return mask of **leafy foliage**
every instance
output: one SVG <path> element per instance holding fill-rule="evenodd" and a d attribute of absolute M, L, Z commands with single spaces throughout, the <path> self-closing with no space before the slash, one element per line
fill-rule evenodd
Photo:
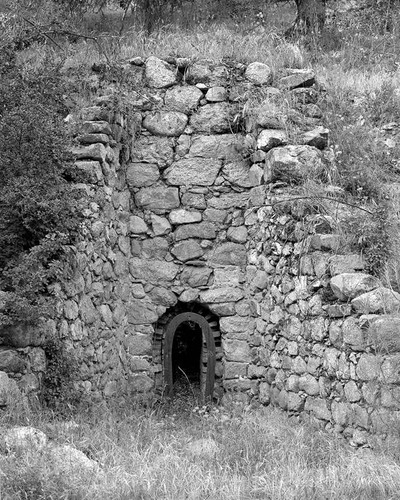
<path fill-rule="evenodd" d="M 68 181 L 74 179 L 72 160 L 67 149 L 69 142 L 62 119 L 67 112 L 63 97 L 65 90 L 57 69 L 49 61 L 37 72 L 26 74 L 16 63 L 12 49 L 4 49 L 0 57 L 0 288 L 10 293 L 6 312 L 0 320 L 4 322 L 7 315 L 10 320 L 22 315 L 26 319 L 26 315 L 32 319 L 45 312 L 43 308 L 48 285 L 61 269 L 55 264 L 65 252 L 65 247 L 73 237 L 79 223 L 79 194 Z"/>

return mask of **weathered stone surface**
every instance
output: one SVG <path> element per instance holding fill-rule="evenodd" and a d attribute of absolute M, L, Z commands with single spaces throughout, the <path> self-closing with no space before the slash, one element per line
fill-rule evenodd
<path fill-rule="evenodd" d="M 151 339 L 148 335 L 137 333 L 133 330 L 128 330 L 129 334 L 125 337 L 123 342 L 126 350 L 130 355 L 135 356 L 150 356 L 152 347 Z"/>
<path fill-rule="evenodd" d="M 254 62 L 249 64 L 245 72 L 245 77 L 255 85 L 270 85 L 272 81 L 273 76 L 271 68 L 267 65 L 259 62 Z"/>
<path fill-rule="evenodd" d="M 175 244 L 171 250 L 171 253 L 179 260 L 183 262 L 190 260 L 196 259 L 200 257 L 204 254 L 204 251 L 200 245 L 196 241 L 192 240 L 186 240 L 179 243 Z"/>
<path fill-rule="evenodd" d="M 142 188 L 135 196 L 135 202 L 139 207 L 151 210 L 166 210 L 180 207 L 179 206 L 179 192 L 177 188 L 171 187 L 163 187 L 154 187 Z"/>
<path fill-rule="evenodd" d="M 383 353 L 400 352 L 400 317 L 398 316 L 382 315 L 384 316 L 378 316 L 371 321 L 369 327 L 367 336 L 368 344 L 372 346 L 377 351 Z"/>
<path fill-rule="evenodd" d="M 247 363 L 251 361 L 251 357 L 250 346 L 246 341 L 236 340 L 222 339 L 222 345 L 226 361 L 235 361 L 243 363 Z"/>
<path fill-rule="evenodd" d="M 280 146 L 287 144 L 288 139 L 285 131 L 276 129 L 263 129 L 260 133 L 257 139 L 257 148 L 265 152 L 267 152 L 275 147 Z"/>
<path fill-rule="evenodd" d="M 106 161 L 107 151 L 105 147 L 102 143 L 95 143 L 97 144 L 92 144 L 88 146 L 85 146 L 73 148 L 72 153 L 77 160 L 82 160 L 86 159 L 101 162 Z"/>
<path fill-rule="evenodd" d="M 183 86 L 179 87 L 175 87 L 166 91 L 165 98 L 165 104 L 168 109 L 176 111 L 187 114 L 193 110 L 196 109 L 199 104 L 200 99 L 203 97 L 203 92 L 195 86 Z"/>
<path fill-rule="evenodd" d="M 323 170 L 323 165 L 321 157 L 321 153 L 317 149 L 310 146 L 286 146 L 274 148 L 268 152 L 265 160 L 264 175 L 265 182 L 282 181 L 295 184 L 310 177 L 315 178 L 322 174 Z"/>
<path fill-rule="evenodd" d="M 233 127 L 234 112 L 232 107 L 229 103 L 222 103 L 208 104 L 203 106 L 195 113 L 190 117 L 190 124 L 195 133 L 222 134 L 229 132 Z"/>
<path fill-rule="evenodd" d="M 328 145 L 329 139 L 329 129 L 321 126 L 314 129 L 303 134 L 301 138 L 302 145 L 303 144 L 315 147 L 321 150 L 325 149 Z"/>
<path fill-rule="evenodd" d="M 164 168 L 172 163 L 174 155 L 174 145 L 173 143 L 174 139 L 165 137 L 143 136 L 135 140 L 132 145 L 131 156 L 132 160 L 136 162 L 148 164 L 155 164 L 160 168 Z"/>
<path fill-rule="evenodd" d="M 186 81 L 190 83 L 197 84 L 202 83 L 209 87 L 223 85 L 227 82 L 229 77 L 229 73 L 226 67 L 221 65 L 217 65 L 211 61 L 203 60 L 193 62 L 187 69 L 186 76 Z"/>
<path fill-rule="evenodd" d="M 91 133 L 89 134 L 84 134 L 79 136 L 78 139 L 80 143 L 85 145 L 89 144 L 98 143 L 108 144 L 110 141 L 110 139 L 108 135 L 99 133 Z"/>
<path fill-rule="evenodd" d="M 332 401 L 332 407 L 331 405 L 332 415 L 333 419 L 335 423 L 342 426 L 346 426 L 348 423 L 350 416 L 351 408 L 350 410 L 350 405 L 343 403 L 335 401 Z"/>
<path fill-rule="evenodd" d="M 379 364 L 377 356 L 370 354 L 363 354 L 360 358 L 357 365 L 356 373 L 359 378 L 364 381 L 371 381 L 377 379 L 379 375 Z"/>
<path fill-rule="evenodd" d="M 129 262 L 129 269 L 132 276 L 137 279 L 142 280 L 147 283 L 150 283 L 155 285 L 172 281 L 178 273 L 179 267 L 175 264 L 171 262 L 166 262 L 159 260 L 131 258 Z"/>
<path fill-rule="evenodd" d="M 145 75 L 147 82 L 150 87 L 159 88 L 164 88 L 172 86 L 176 82 L 177 78 L 177 73 L 175 69 L 163 60 L 156 58 L 158 57 L 151 56 L 146 60 L 145 67 Z"/>
<path fill-rule="evenodd" d="M 128 322 L 135 325 L 142 324 L 149 324 L 153 323 L 158 320 L 158 315 L 155 306 L 150 302 L 146 302 L 141 299 L 130 299 L 127 305 L 127 312 Z"/>
<path fill-rule="evenodd" d="M 184 185 L 188 186 L 192 185 L 209 186 L 213 184 L 221 167 L 221 163 L 219 160 L 215 160 L 199 158 L 191 158 L 177 161 L 169 168 L 165 171 L 165 177 L 168 183 L 172 185 Z"/>
<path fill-rule="evenodd" d="M 343 341 L 346 344 L 350 345 L 353 350 L 357 351 L 361 351 L 365 350 L 366 346 L 365 334 L 360 325 L 358 320 L 353 317 L 348 317 L 344 322 L 342 327 Z"/>
<path fill-rule="evenodd" d="M 179 299 L 180 302 L 193 302 L 197 300 L 199 295 L 199 291 L 196 289 L 189 289 L 185 290 L 180 294 Z"/>
<path fill-rule="evenodd" d="M 95 184 L 101 184 L 103 180 L 103 175 L 100 163 L 99 161 L 77 161 L 74 166 L 84 173 L 88 181 L 89 182 Z"/>
<path fill-rule="evenodd" d="M 211 87 L 207 92 L 205 96 L 206 100 L 209 102 L 222 102 L 226 100 L 227 100 L 227 92 L 225 88 L 220 86 L 215 86 L 217 87 Z"/>
<path fill-rule="evenodd" d="M 202 210 L 206 208 L 207 204 L 204 195 L 205 194 L 187 192 L 182 195 L 182 200 L 181 198 L 182 205 Z"/>
<path fill-rule="evenodd" d="M 82 320 L 88 324 L 94 323 L 98 318 L 98 313 L 96 310 L 90 297 L 86 295 L 84 295 L 81 300 L 79 306 L 80 313 Z"/>
<path fill-rule="evenodd" d="M 266 99 L 257 107 L 254 117 L 257 125 L 263 128 L 270 129 L 282 129 L 284 122 L 284 114 L 282 108 L 278 106 L 270 99 Z"/>
<path fill-rule="evenodd" d="M 81 451 L 67 444 L 59 445 L 52 444 L 48 450 L 48 459 L 54 469 L 55 472 L 58 476 L 63 475 L 68 478 L 77 473 L 85 473 L 89 474 L 99 469 L 99 464 L 94 460 L 90 459 Z"/>
<path fill-rule="evenodd" d="M 385 384 L 400 384 L 400 354 L 395 354 L 386 356 L 382 363 L 381 368 L 381 373 L 380 377 L 381 381 Z"/>
<path fill-rule="evenodd" d="M 43 324 L 41 328 L 28 323 L 18 323 L 12 325 L 0 326 L 0 344 L 18 348 L 23 348 L 29 346 L 40 346 L 44 341 L 45 337 L 43 334 L 45 331 Z"/>
<path fill-rule="evenodd" d="M 239 266 L 225 266 L 221 268 L 216 268 L 214 271 L 214 287 L 227 286 L 240 286 L 240 284 L 244 282 L 244 273 Z"/>
<path fill-rule="evenodd" d="M 360 295 L 379 287 L 382 283 L 376 277 L 363 273 L 345 273 L 334 276 L 330 281 L 330 285 L 333 292 L 338 299 L 343 301 L 354 298 Z"/>
<path fill-rule="evenodd" d="M 79 132 L 83 134 L 103 134 L 112 135 L 112 131 L 110 125 L 107 121 L 84 121 L 79 127 Z"/>
<path fill-rule="evenodd" d="M 175 240 L 178 241 L 185 239 L 193 238 L 204 239 L 216 239 L 216 232 L 215 227 L 212 223 L 208 222 L 200 222 L 202 223 L 183 225 L 178 227 L 174 233 Z"/>
<path fill-rule="evenodd" d="M 235 334 L 240 333 L 246 333 L 250 332 L 251 333 L 254 329 L 254 319 L 251 319 L 239 316 L 233 316 L 220 319 L 220 331 L 226 335 L 231 338 L 235 338 Z"/>
<path fill-rule="evenodd" d="M 248 234 L 247 228 L 244 226 L 233 226 L 235 227 L 230 227 L 227 232 L 227 238 L 233 242 L 236 243 L 245 243 L 247 242 Z"/>
<path fill-rule="evenodd" d="M 132 163 L 127 166 L 126 177 L 127 183 L 130 188 L 134 188 L 147 187 L 152 185 L 158 180 L 160 175 L 158 167 L 156 164 L 146 163 Z"/>
<path fill-rule="evenodd" d="M 344 391 L 347 401 L 352 402 L 356 402 L 360 400 L 361 398 L 361 393 L 358 388 L 356 383 L 352 380 L 345 385 L 344 390 Z"/>
<path fill-rule="evenodd" d="M 236 243 L 227 242 L 229 243 L 224 243 L 214 249 L 209 259 L 210 263 L 217 266 L 227 266 L 231 265 L 236 266 L 242 266 L 246 264 L 247 259 L 246 250 L 244 246 Z"/>
<path fill-rule="evenodd" d="M 147 115 L 143 122 L 143 127 L 155 135 L 171 137 L 178 136 L 182 134 L 188 122 L 188 116 L 182 113 L 174 111 L 156 111 L 158 112 L 151 113 Z"/>
<path fill-rule="evenodd" d="M 309 395 L 319 395 L 320 391 L 318 382 L 313 376 L 309 374 L 305 374 L 300 377 L 298 382 L 299 384 L 299 389 L 305 392 Z"/>
<path fill-rule="evenodd" d="M 166 307 L 170 307 L 174 306 L 177 302 L 177 298 L 175 294 L 167 288 L 159 287 L 154 287 L 149 293 L 152 302 L 156 305 L 161 305 Z"/>
<path fill-rule="evenodd" d="M 189 152 L 189 156 L 194 157 L 210 158 L 224 160 L 242 160 L 242 152 L 244 145 L 244 137 L 240 134 L 221 134 L 216 136 L 210 135 L 193 136 Z"/>
<path fill-rule="evenodd" d="M 129 230 L 131 234 L 141 234 L 146 233 L 148 229 L 147 225 L 142 218 L 141 218 L 137 216 L 130 216 L 129 221 Z"/>
<path fill-rule="evenodd" d="M 229 303 L 211 304 L 208 305 L 210 311 L 217 315 L 218 317 L 231 316 L 235 314 L 236 313 L 235 304 L 230 302 Z"/>
<path fill-rule="evenodd" d="M 352 254 L 348 255 L 335 255 L 329 258 L 329 268 L 331 276 L 335 276 L 339 274 L 348 273 L 353 273 L 357 271 L 362 271 L 365 267 L 365 262 L 360 254 Z"/>
<path fill-rule="evenodd" d="M 247 375 L 248 363 L 234 362 L 226 362 L 224 368 L 224 377 L 225 379 L 229 379 L 248 376 Z"/>
<path fill-rule="evenodd" d="M 216 209 L 221 211 L 235 207 L 241 208 L 246 206 L 248 202 L 249 198 L 249 193 L 245 192 L 243 193 L 227 193 L 217 197 L 210 198 L 208 201 L 208 208 L 207 210 L 209 214 L 211 209 Z M 206 215 L 204 213 L 204 219 L 206 219 Z M 218 213 L 222 215 L 222 211 Z M 209 220 L 214 220 L 210 218 Z"/>
<path fill-rule="evenodd" d="M 222 172 L 222 176 L 230 183 L 235 186 L 244 187 L 248 188 L 256 185 L 255 179 L 250 177 L 250 166 L 247 161 L 243 160 L 241 161 L 227 162 L 223 167 Z"/>
<path fill-rule="evenodd" d="M 200 293 L 200 301 L 204 303 L 213 303 L 232 302 L 236 302 L 243 298 L 244 294 L 242 289 L 231 287 L 220 287 L 207 290 Z"/>
<path fill-rule="evenodd" d="M 191 211 L 184 209 L 177 209 L 171 211 L 169 215 L 169 219 L 172 224 L 189 224 L 201 221 L 202 217 L 201 212 L 195 211 Z"/>
<path fill-rule="evenodd" d="M 323 420 L 331 420 L 331 413 L 327 406 L 327 402 L 324 399 L 308 397 L 304 406 L 305 411 L 310 412 L 317 418 Z"/>
<path fill-rule="evenodd" d="M 309 87 L 313 85 L 315 81 L 315 75 L 312 70 L 294 69 L 290 69 L 290 74 L 280 79 L 278 83 L 279 88 L 285 89 L 289 89 L 289 90 L 301 87 Z"/>
<path fill-rule="evenodd" d="M 378 285 L 380 281 L 376 279 L 377 286 L 379 286 L 372 290 L 362 294 L 355 298 L 351 301 L 353 308 L 360 314 L 365 314 L 386 313 L 388 314 L 400 312 L 400 294 L 390 289 Z"/>
<path fill-rule="evenodd" d="M 171 226 L 168 220 L 168 219 L 152 214 L 151 217 L 151 221 L 153 230 L 155 235 L 159 236 L 167 234 L 171 231 Z"/>
<path fill-rule="evenodd" d="M 209 279 L 213 269 L 206 267 L 185 267 L 182 272 L 180 276 L 181 282 L 185 283 L 194 288 L 207 285 Z"/>

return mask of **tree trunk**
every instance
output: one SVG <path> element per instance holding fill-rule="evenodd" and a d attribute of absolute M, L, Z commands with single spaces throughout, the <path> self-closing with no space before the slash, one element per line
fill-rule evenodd
<path fill-rule="evenodd" d="M 297 9 L 297 16 L 293 25 L 286 31 L 286 36 L 291 36 L 296 33 L 301 34 L 316 34 L 321 31 L 324 26 L 326 17 L 326 0 L 295 0 Z"/>

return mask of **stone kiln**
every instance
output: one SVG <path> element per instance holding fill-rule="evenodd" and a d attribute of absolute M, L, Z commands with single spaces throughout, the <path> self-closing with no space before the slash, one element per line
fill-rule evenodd
<path fill-rule="evenodd" d="M 286 70 L 274 78 L 268 66 L 254 62 L 247 67 L 177 59 L 168 62 L 152 57 L 144 61 L 136 57 L 124 69 L 133 89 L 116 111 L 113 92 L 98 97 L 94 106 L 83 109 L 76 125 L 78 146 L 74 152 L 86 182 L 79 186 L 90 200 L 80 242 L 76 245 L 73 276 L 60 286 L 59 318 L 52 325 L 79 362 L 75 386 L 93 399 L 145 397 L 171 392 L 180 352 L 192 351 L 194 371 L 204 396 L 275 404 L 293 413 L 302 413 L 363 443 L 366 430 L 384 431 L 400 407 L 399 342 L 389 333 L 398 327 L 398 294 L 383 287 L 379 280 L 364 273 L 364 261 L 357 255 L 340 254 L 343 243 L 333 229 L 332 219 L 297 199 L 296 187 L 308 179 L 324 179 L 328 131 L 321 126 L 314 75 L 310 70 Z M 13 358 L 20 360 L 22 379 L 38 377 L 32 364 L 23 364 L 30 347 L 11 349 Z M 299 126 L 291 145 L 286 130 L 289 116 Z M 290 101 L 293 108 L 282 112 Z M 332 200 L 332 213 L 338 208 Z"/>

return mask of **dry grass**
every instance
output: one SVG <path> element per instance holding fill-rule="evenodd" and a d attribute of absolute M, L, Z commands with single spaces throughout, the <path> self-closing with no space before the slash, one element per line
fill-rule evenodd
<path fill-rule="evenodd" d="M 260 499 L 283 500 L 362 499 L 396 499 L 400 486 L 400 467 L 394 458 L 368 449 L 354 450 L 337 437 L 297 422 L 278 410 L 268 408 L 251 411 L 233 407 L 229 409 L 215 408 L 207 412 L 197 409 L 193 411 L 187 410 L 179 415 L 153 410 L 108 411 L 102 408 L 75 418 L 76 425 L 69 427 L 57 420 L 50 420 L 41 415 L 38 422 L 31 414 L 30 425 L 36 425 L 61 443 L 70 443 L 91 455 L 101 466 L 97 472 L 89 476 L 85 471 L 76 471 L 71 478 L 60 475 L 44 456 L 30 452 L 17 458 L 11 455 L 0 458 L 2 472 L 0 496 L 5 500 L 67 499 L 82 500 L 160 499 L 181 500 L 186 499 L 241 500 Z M 199 439 L 211 439 L 217 443 L 217 452 L 192 452 L 191 443 Z"/>

